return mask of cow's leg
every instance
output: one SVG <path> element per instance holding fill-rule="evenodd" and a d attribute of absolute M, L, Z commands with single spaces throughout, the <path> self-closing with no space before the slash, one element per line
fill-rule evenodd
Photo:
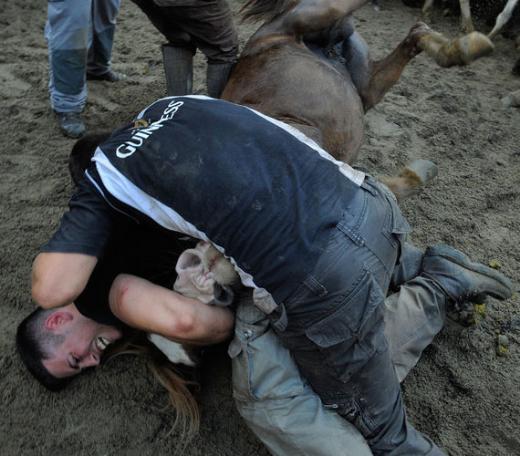
<path fill-rule="evenodd" d="M 508 22 L 512 15 L 514 9 L 518 2 L 518 0 L 508 0 L 502 12 L 498 16 L 494 27 L 488 35 L 489 38 L 492 38 L 501 31 L 504 25 Z"/>
<path fill-rule="evenodd" d="M 461 28 L 464 33 L 469 33 L 474 31 L 474 27 L 472 21 L 470 7 L 470 0 L 459 0 L 461 15 Z"/>
<path fill-rule="evenodd" d="M 441 34 L 433 31 L 431 31 L 421 36 L 417 44 L 417 46 L 435 60 L 438 65 L 442 67 L 449 67 L 457 65 L 466 65 L 477 59 L 490 53 L 495 49 L 492 42 L 484 35 L 478 32 L 474 32 L 455 39 L 450 40 Z"/>
<path fill-rule="evenodd" d="M 399 44 L 395 50 L 382 60 L 372 62 L 369 57 L 368 46 L 358 33 L 354 32 L 343 44 L 343 54 L 346 60 L 346 66 L 361 97 L 366 111 L 379 102 L 385 94 L 398 80 L 407 63 L 421 51 L 418 45 L 419 40 L 426 34 L 432 33 L 430 29 L 425 23 L 417 23 L 410 31 L 407 37 Z"/>
<path fill-rule="evenodd" d="M 316 33 L 320 33 L 329 28 L 334 26 L 337 22 L 348 16 L 368 2 L 368 0 L 299 0 L 292 8 L 290 3 L 282 0 L 272 2 L 275 8 L 286 9 L 286 11 L 281 12 L 275 18 L 264 23 L 253 36 L 247 46 L 246 50 L 248 54 L 256 52 L 256 46 L 264 46 L 263 40 L 268 38 L 272 41 L 281 37 L 295 37 L 299 39 Z M 262 13 L 256 15 L 252 14 L 251 17 L 262 18 Z M 248 18 L 248 12 L 246 7 L 245 13 L 245 17 Z"/>
<path fill-rule="evenodd" d="M 423 7 L 421 11 L 421 16 L 424 21 L 431 22 L 431 14 L 433 7 L 434 0 L 425 0 Z"/>

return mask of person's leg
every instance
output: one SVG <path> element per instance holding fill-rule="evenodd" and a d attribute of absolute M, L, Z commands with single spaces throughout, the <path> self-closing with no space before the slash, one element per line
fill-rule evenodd
<path fill-rule="evenodd" d="M 416 247 L 406 240 L 401 246 L 401 250 L 398 263 L 396 264 L 392 273 L 390 284 L 390 289 L 396 291 L 402 285 L 417 277 L 421 272 L 424 255 L 424 251 Z"/>
<path fill-rule="evenodd" d="M 302 378 L 289 352 L 270 328 L 266 315 L 253 306 L 250 297 L 242 297 L 237 308 L 234 338 L 230 345 L 229 351 L 232 361 L 233 394 L 238 411 L 248 426 L 264 444 L 272 454 L 279 456 L 326 456 L 335 455 L 368 456 L 372 454 L 364 439 L 355 427 L 332 410 L 324 408 L 320 399 Z"/>
<path fill-rule="evenodd" d="M 45 30 L 49 51 L 49 87 L 51 108 L 57 113 L 63 133 L 69 136 L 78 137 L 84 133 L 85 128 L 79 116 L 85 105 L 87 96 L 87 89 L 85 79 L 87 56 L 89 27 L 91 15 L 91 2 L 87 0 L 72 0 L 62 2 L 48 1 L 48 19 Z"/>
<path fill-rule="evenodd" d="M 114 82 L 124 79 L 124 76 L 111 70 L 111 61 L 112 49 L 116 24 L 116 20 L 120 6 L 120 0 L 93 0 L 92 5 L 92 25 L 88 57 L 87 74 L 88 79 L 99 79 Z"/>
<path fill-rule="evenodd" d="M 317 395 L 302 377 L 290 354 L 269 326 L 268 318 L 258 308 L 254 307 L 249 297 L 242 297 L 237 308 L 234 339 L 230 346 L 229 352 L 232 358 L 233 392 L 237 408 L 249 427 L 273 454 L 280 456 L 306 455 L 315 456 L 327 456 L 334 454 L 361 456 L 372 454 L 364 439 L 354 426 L 342 418 L 333 409 L 325 408 Z M 414 367 L 425 347 L 429 344 L 444 322 L 445 295 L 427 279 L 418 277 L 403 285 L 398 291 L 385 299 L 384 317 L 385 321 L 385 334 L 388 340 L 390 357 L 394 365 L 399 381 Z"/>
<path fill-rule="evenodd" d="M 162 45 L 163 64 L 165 75 L 167 96 L 174 96 L 192 94 L 193 70 L 193 57 L 196 51 L 196 47 L 189 34 L 184 31 L 182 23 L 182 16 L 178 14 L 180 10 L 174 6 L 160 6 L 149 0 L 132 0 L 147 16 L 155 27 L 168 41 L 167 43 Z"/>
<path fill-rule="evenodd" d="M 231 69 L 237 58 L 238 50 L 238 36 L 233 23 L 231 10 L 225 0 L 204 0 L 195 5 L 176 8 L 183 18 L 182 27 L 190 36 L 195 44 L 204 54 L 208 60 L 207 79 L 207 85 L 208 95 L 216 98 L 220 96 L 227 81 Z"/>
<path fill-rule="evenodd" d="M 183 41 L 188 45 L 186 46 L 180 45 L 181 38 L 174 42 L 170 42 L 162 45 L 163 64 L 165 73 L 167 96 L 177 96 L 191 94 L 193 91 L 193 62 L 194 50 L 192 49 L 191 40 L 188 35 Z"/>
<path fill-rule="evenodd" d="M 445 322 L 447 301 L 446 295 L 436 286 L 433 281 L 425 277 L 419 276 L 401 285 L 398 292 L 389 295 L 385 300 L 384 316 L 385 328 L 385 335 L 388 342 L 390 357 L 394 366 L 399 383 L 403 381 L 410 371 L 418 362 L 424 350 L 443 327 Z"/>
<path fill-rule="evenodd" d="M 430 440 L 416 431 L 407 421 L 398 381 L 384 333 L 384 299 L 407 225 L 388 190 L 368 179 L 349 206 L 344 220 L 338 224 L 336 233 L 332 236 L 327 248 L 310 275 L 293 295 L 271 317 L 277 333 L 286 347 L 290 349 L 302 374 L 325 403 L 355 425 L 365 437 L 375 455 L 392 454 L 439 455 L 443 454 Z"/>
<path fill-rule="evenodd" d="M 354 455 L 362 455 L 370 451 L 363 444 L 354 428 L 329 408 L 325 408 L 319 398 L 302 378 L 288 351 L 267 324 L 267 317 L 257 309 L 252 307 L 249 299 L 242 299 L 238 307 L 234 339 L 229 349 L 232 357 L 234 395 L 238 410 L 253 431 L 273 454 L 291 456 L 297 454 L 316 456 L 345 453 L 349 447 Z M 448 270 L 459 280 L 464 275 L 465 287 L 482 289 L 497 295 L 505 291 L 495 279 L 496 275 L 488 268 L 465 259 L 455 249 L 438 246 L 428 249 L 425 262 L 424 252 L 405 242 L 401 247 L 400 260 L 392 275 L 392 285 L 399 290 L 388 296 L 384 303 L 384 331 L 388 344 L 388 353 L 400 383 L 416 364 L 425 348 L 443 326 L 449 298 L 438 283 L 444 281 Z M 404 446 L 400 448 L 402 454 L 410 450 L 414 454 L 434 454 L 439 451 L 406 424 L 407 439 L 414 442 L 412 448 Z M 392 224 L 394 230 L 403 230 L 403 223 L 397 216 Z M 267 312 L 272 306 L 261 305 L 255 301 L 256 306 Z M 465 265 L 454 266 L 453 259 Z M 453 283 L 444 286 L 453 289 Z M 482 273 L 468 272 L 477 269 Z"/>

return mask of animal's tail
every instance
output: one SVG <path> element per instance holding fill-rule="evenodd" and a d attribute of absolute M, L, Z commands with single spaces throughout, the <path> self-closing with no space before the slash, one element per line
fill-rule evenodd
<path fill-rule="evenodd" d="M 243 21 L 261 21 L 268 22 L 272 20 L 276 17 L 290 9 L 293 6 L 298 3 L 298 0 L 247 0 L 245 4 L 241 7 L 240 12 Z"/>
<path fill-rule="evenodd" d="M 108 359 L 125 354 L 131 354 L 145 357 L 150 370 L 158 382 L 167 390 L 170 403 L 175 411 L 175 418 L 172 424 L 171 432 L 176 432 L 180 448 L 184 447 L 198 432 L 200 424 L 200 416 L 198 404 L 191 391 L 198 386 L 196 380 L 188 380 L 192 369 L 182 366 L 177 366 L 173 364 L 158 350 L 143 337 L 137 336 L 123 342 L 112 348 L 107 355 Z"/>

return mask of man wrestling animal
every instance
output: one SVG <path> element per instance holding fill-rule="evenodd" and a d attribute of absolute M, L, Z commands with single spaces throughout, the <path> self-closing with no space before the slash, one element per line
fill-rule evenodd
<path fill-rule="evenodd" d="M 239 411 L 253 431 L 274 455 L 311 454 L 317 456 L 335 454 L 362 456 L 371 454 L 360 434 L 346 421 L 342 419 L 332 410 L 324 408 L 315 394 L 301 378 L 294 363 L 269 326 L 268 320 L 253 304 L 250 299 L 242 295 L 238 306 L 235 327 L 235 337 L 230 346 L 229 352 L 232 357 L 234 397 Z M 168 249 L 166 244 L 157 244 L 152 232 L 145 238 L 154 240 L 151 244 L 139 242 L 143 234 L 142 230 L 125 230 L 117 233 L 111 243 L 109 254 L 102 259 L 88 285 L 86 295 L 89 301 L 85 303 L 85 295 L 74 305 L 47 311 L 37 310 L 20 325 L 18 332 L 18 347 L 28 367 L 37 365 L 39 353 L 43 351 L 46 358 L 60 358 L 63 354 L 60 345 L 68 344 L 87 328 L 108 329 L 98 321 L 109 321 L 113 316 L 108 310 L 106 286 L 115 271 L 135 272 L 169 288 L 173 281 L 170 263 L 180 251 Z M 422 351 L 442 327 L 449 299 L 421 269 L 423 255 L 406 244 L 407 248 L 401 264 L 396 270 L 395 282 L 408 281 L 400 286 L 399 292 L 390 295 L 385 301 L 385 330 L 397 375 L 400 382 L 418 360 Z M 175 283 L 182 283 L 182 290 L 193 297 L 200 296 L 204 302 L 209 300 L 214 285 L 218 282 L 225 287 L 234 283 L 234 275 L 223 256 L 205 244 L 184 251 L 180 257 L 176 269 L 180 274 Z M 173 342 L 155 334 L 154 342 L 174 361 L 193 365 L 193 360 L 176 350 L 172 352 Z M 63 333 L 64 327 L 47 327 L 54 315 L 64 313 L 73 317 L 65 320 L 65 337 L 54 337 Z M 32 372 L 45 383 L 52 377 L 37 370 Z M 96 343 L 104 347 L 110 338 L 101 336 Z M 56 386 L 67 379 L 54 379 L 48 386 Z M 33 341 L 39 349 L 29 349 L 27 341 Z M 276 376 L 265 376 L 265 372 L 277 372 Z M 210 270 L 211 263 L 220 265 L 217 269 Z M 177 396 L 188 390 L 176 390 Z M 84 344 L 90 348 L 90 341 L 85 339 Z M 85 317 L 85 312 L 97 321 Z M 162 269 L 168 274 L 157 274 Z M 185 411 L 179 406 L 178 414 Z"/>
<path fill-rule="evenodd" d="M 243 285 L 253 289 L 254 304 L 268 316 L 277 335 L 291 352 L 301 372 L 325 404 L 356 425 L 367 440 L 374 454 L 442 454 L 440 450 L 406 421 L 400 390 L 384 332 L 384 299 L 405 249 L 404 234 L 410 230 L 388 190 L 368 176 L 334 159 L 312 141 L 282 123 L 244 107 L 201 97 L 181 97 L 159 100 L 139 114 L 143 127 L 135 129 L 134 122 L 120 129 L 97 149 L 91 166 L 60 227 L 33 264 L 33 299 L 47 309 L 74 302 L 84 289 L 113 232 L 115 219 L 146 222 L 169 233 L 180 233 L 209 242 L 231 259 Z M 127 325 L 185 342 L 209 343 L 225 340 L 233 324 L 233 314 L 223 307 L 208 306 L 136 277 L 118 275 L 110 290 L 111 310 Z M 444 245 L 427 250 L 421 268 L 438 288 L 452 300 L 468 300 L 484 293 L 504 300 L 512 294 L 509 281 L 491 269 L 471 262 L 466 256 Z"/>

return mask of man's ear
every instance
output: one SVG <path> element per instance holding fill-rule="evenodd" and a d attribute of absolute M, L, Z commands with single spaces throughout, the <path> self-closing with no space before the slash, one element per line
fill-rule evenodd
<path fill-rule="evenodd" d="M 49 315 L 45 320 L 44 327 L 49 330 L 53 331 L 72 321 L 75 317 L 69 312 L 61 310 L 57 310 Z"/>

